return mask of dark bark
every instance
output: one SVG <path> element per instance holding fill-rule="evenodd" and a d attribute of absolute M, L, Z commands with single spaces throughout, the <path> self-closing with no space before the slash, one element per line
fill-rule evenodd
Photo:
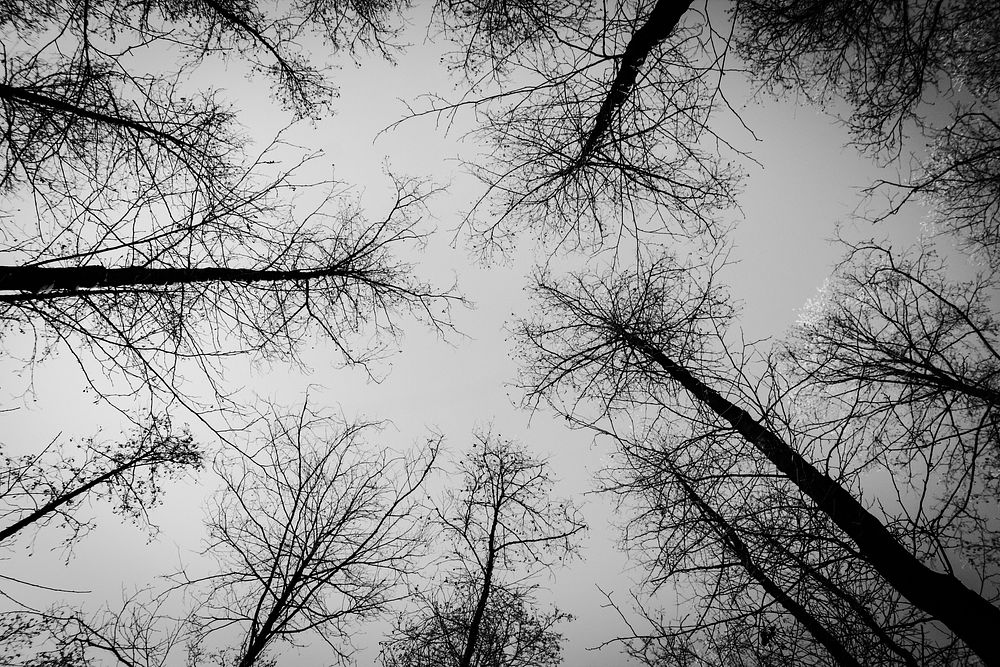
<path fill-rule="evenodd" d="M 991 389 L 971 382 L 961 376 L 948 373 L 928 363 L 919 363 L 909 359 L 900 359 L 901 363 L 922 369 L 921 371 L 911 370 L 904 367 L 899 369 L 890 368 L 888 372 L 899 376 L 910 383 L 929 388 L 938 388 L 948 391 L 952 391 L 979 399 L 993 406 L 1000 407 L 1000 392 Z"/>
<path fill-rule="evenodd" d="M 491 586 L 496 556 L 496 532 L 499 520 L 499 508 L 495 508 L 489 539 L 487 557 L 484 573 L 483 585 L 470 623 L 469 632 L 459 667 L 470 667 L 478 641 L 481 626 L 487 604 Z"/>
<path fill-rule="evenodd" d="M 891 637 L 870 612 L 855 596 L 842 588 L 810 563 L 785 548 L 785 553 L 789 555 L 800 568 L 829 592 L 846 603 L 879 640 L 883 642 L 890 650 L 899 656 L 908 667 L 920 667 L 912 654 Z"/>
<path fill-rule="evenodd" d="M 750 550 L 731 525 L 717 512 L 678 474 L 675 478 L 693 504 L 698 507 L 703 514 L 707 516 L 724 542 L 750 576 L 775 600 L 812 634 L 815 639 L 826 648 L 839 665 L 854 667 L 862 667 L 860 663 L 851 655 L 838 639 L 831 634 L 809 611 L 795 600 L 764 572 L 754 559 Z"/>
<path fill-rule="evenodd" d="M 59 495 L 8 527 L 0 530 L 0 543 L 11 537 L 23 529 L 74 500 L 132 467 L 136 465 L 136 461 L 129 461 L 102 474 L 70 492 Z"/>
<path fill-rule="evenodd" d="M 151 268 L 139 266 L 115 267 L 94 266 L 64 267 L 34 266 L 0 266 L 0 291 L 22 292 L 14 295 L 0 295 L 0 303 L 48 299 L 79 295 L 89 290 L 133 287 L 137 288 L 210 282 L 248 283 L 256 282 L 303 281 L 333 277 L 361 277 L 363 273 L 340 264 L 336 264 L 325 268 L 275 270 L 221 267 L 187 268 Z"/>
<path fill-rule="evenodd" d="M 301 579 L 302 571 L 301 566 L 294 574 L 273 605 L 264 622 L 258 629 L 251 628 L 250 634 L 250 640 L 239 662 L 239 667 L 252 667 L 261 656 L 266 647 L 277 635 L 276 628 L 281 617 L 284 613 L 293 592 Z"/>
<path fill-rule="evenodd" d="M 146 124 L 132 119 L 112 115 L 80 106 L 61 99 L 46 96 L 28 89 L 0 83 L 0 98 L 33 107 L 78 116 L 116 127 L 126 129 L 153 138 L 171 143 L 183 149 L 193 148 L 191 144 L 169 133 Z"/>
<path fill-rule="evenodd" d="M 273 44 L 254 26 L 245 18 L 240 16 L 214 0 L 201 0 L 226 21 L 244 31 L 273 55 L 277 61 L 283 68 L 288 69 L 286 60 Z"/>
<path fill-rule="evenodd" d="M 651 12 L 645 23 L 634 33 L 620 59 L 620 63 L 615 77 L 596 117 L 592 128 L 574 165 L 579 166 L 587 160 L 607 133 L 610 127 L 613 115 L 624 103 L 636 85 L 641 67 L 654 48 L 665 40 L 676 27 L 681 17 L 692 4 L 691 0 L 659 0 Z"/>
<path fill-rule="evenodd" d="M 642 339 L 626 331 L 619 331 L 622 338 L 633 348 L 640 351 L 658 365 L 696 400 L 730 423 L 741 436 L 754 446 L 843 530 L 857 545 L 861 554 L 883 578 L 911 603 L 947 626 L 988 665 L 1000 667 L 1000 610 L 953 576 L 930 569 L 903 547 L 878 519 L 870 513 L 843 487 L 813 466 L 789 445 L 746 412 L 694 377 L 691 372 Z"/>

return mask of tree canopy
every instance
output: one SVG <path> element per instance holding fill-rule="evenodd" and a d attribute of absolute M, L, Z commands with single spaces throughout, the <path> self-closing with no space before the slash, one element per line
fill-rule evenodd
<path fill-rule="evenodd" d="M 745 0 L 719 5 L 686 1 L 400 0 L 141 0 L 0 0 L 0 347 L 4 355 L 0 426 L 0 542 L 12 569 L 0 577 L 0 656 L 10 665 L 291 664 L 297 649 L 349 664 L 359 644 L 379 645 L 385 667 L 561 665 L 571 636 L 646 665 L 1000 665 L 1000 347 L 997 302 L 1000 249 L 1000 7 L 984 0 Z M 833 243 L 839 256 L 794 320 L 774 318 L 763 340 L 747 340 L 742 323 L 766 304 L 737 298 L 745 282 L 787 289 L 739 246 L 756 221 L 742 209 L 763 166 L 756 147 L 782 140 L 756 133 L 753 109 L 815 109 L 866 172 L 849 222 L 822 210 L 794 211 L 794 223 Z M 172 566 L 152 556 L 143 575 L 106 572 L 121 601 L 70 585 L 40 565 L 51 550 L 73 565 L 120 519 L 142 526 L 151 554 L 178 537 Z M 586 525 L 601 536 L 614 533 L 634 577 L 612 576 L 616 591 L 580 578 L 570 556 L 587 563 Z M 570 588 L 600 591 L 605 622 L 575 635 Z M 829 165 L 768 193 L 769 217 L 804 183 L 847 189 Z M 404 147 L 383 160 L 377 182 L 363 174 L 395 137 Z M 451 138 L 456 160 L 437 161 L 430 145 Z M 800 251 L 783 237 L 763 239 L 790 258 Z M 505 317 L 478 328 L 474 305 Z M 582 493 L 593 497 L 600 526 L 583 513 Z M 788 145 L 781 160 L 799 165 L 801 148 Z"/>

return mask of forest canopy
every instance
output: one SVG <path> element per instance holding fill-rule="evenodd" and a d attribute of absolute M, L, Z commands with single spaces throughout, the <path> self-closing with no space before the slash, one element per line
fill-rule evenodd
<path fill-rule="evenodd" d="M 728 665 L 1000 665 L 1000 158 L 1000 7 L 980 0 L 792 0 L 583 2 L 524 0 L 245 0 L 0 0 L 0 350 L 0 501 L 0 662 L 11 665 L 263 665 L 380 663 L 385 666 L 522 667 L 565 664 Z M 777 127 L 789 107 L 809 118 L 817 140 L 858 166 L 860 183 L 810 155 Z M 759 201 L 754 185 L 775 165 L 789 174 Z M 803 245 L 830 238 L 836 260 Z M 824 198 L 789 211 L 805 188 Z M 788 303 L 795 316 L 774 316 L 771 302 Z"/>

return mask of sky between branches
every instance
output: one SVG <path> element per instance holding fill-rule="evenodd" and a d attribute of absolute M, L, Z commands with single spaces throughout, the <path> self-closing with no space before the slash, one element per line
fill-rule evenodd
<path fill-rule="evenodd" d="M 426 17 L 418 9 L 401 41 L 411 44 L 393 65 L 376 56 L 362 56 L 359 65 L 342 59 L 333 78 L 340 90 L 333 117 L 292 127 L 286 137 L 294 143 L 323 150 L 326 157 L 314 166 L 316 179 L 333 176 L 351 185 L 374 216 L 384 210 L 389 184 L 383 170 L 429 178 L 445 189 L 429 203 L 436 232 L 416 260 L 418 274 L 439 284 L 456 283 L 475 308 L 454 310 L 454 320 L 459 333 L 444 340 L 422 326 L 401 320 L 403 334 L 384 360 L 372 366 L 377 382 L 360 369 L 343 367 L 336 355 L 317 340 L 309 345 L 301 368 L 249 364 L 242 360 L 228 363 L 225 378 L 230 385 L 292 407 L 308 393 L 313 405 L 333 406 L 349 418 L 360 415 L 392 421 L 384 435 L 395 447 L 406 448 L 431 431 L 443 433 L 452 452 L 466 447 L 472 429 L 492 422 L 495 431 L 522 441 L 540 455 L 549 457 L 556 476 L 563 480 L 557 493 L 579 497 L 591 529 L 578 559 L 541 582 L 549 590 L 541 597 L 578 617 L 565 628 L 565 665 L 615 665 L 616 650 L 587 651 L 599 641 L 625 630 L 614 611 L 604 608 L 599 586 L 624 604 L 640 573 L 617 548 L 616 521 L 605 497 L 583 495 L 595 487 L 591 477 L 607 454 L 606 446 L 543 411 L 532 413 L 517 408 L 520 397 L 510 385 L 518 373 L 505 327 L 528 309 L 524 286 L 535 259 L 527 244 L 507 262 L 478 263 L 465 246 L 460 216 L 480 193 L 480 185 L 463 173 L 456 154 L 473 160 L 481 148 L 464 136 L 471 118 L 462 115 L 454 127 L 435 126 L 434 118 L 419 118 L 379 134 L 407 112 L 403 103 L 429 92 L 451 93 L 456 87 L 440 63 L 442 47 L 425 41 Z M 735 73 L 726 88 L 745 96 L 736 106 L 759 141 L 728 118 L 717 131 L 754 156 L 740 201 L 731 265 L 723 276 L 743 306 L 740 324 L 747 340 L 781 336 L 823 282 L 841 252 L 828 242 L 841 222 L 847 235 L 867 236 L 872 230 L 850 218 L 863 199 L 860 191 L 879 175 L 870 161 L 846 147 L 847 135 L 827 114 L 791 100 L 749 99 L 752 91 Z M 45 535 L 40 536 L 30 559 L 15 553 L 3 566 L 8 576 L 31 580 L 46 571 L 45 585 L 90 590 L 114 603 L 125 589 L 141 587 L 194 556 L 200 546 L 202 507 L 209 471 L 200 480 L 175 484 L 155 518 L 162 530 L 153 541 L 133 526 L 122 525 L 98 506 L 97 526 L 63 570 L 60 553 L 48 553 Z M 0 415 L 0 432 L 9 448 L 26 451 L 63 433 L 114 437 L 125 424 L 119 412 L 94 399 L 73 360 L 64 352 L 27 375 L 14 355 L 2 360 L 0 406 L 17 406 Z M 239 107 L 238 118 L 256 142 L 265 142 L 284 126 L 284 114 L 268 97 L 269 82 L 260 77 L 247 79 L 237 64 L 202 67 L 192 86 L 216 86 Z M 920 235 L 923 210 L 912 205 L 875 232 L 908 243 Z M 372 664 L 383 627 L 371 626 L 356 635 L 357 664 Z M 668 608 L 683 595 L 662 590 L 658 603 Z M 39 599 L 40 593 L 24 588 L 24 599 Z M 195 432 L 208 436 L 204 425 L 194 424 Z"/>

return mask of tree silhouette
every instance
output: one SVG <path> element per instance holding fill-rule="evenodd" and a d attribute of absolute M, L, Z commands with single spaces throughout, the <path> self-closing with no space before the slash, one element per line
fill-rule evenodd
<path fill-rule="evenodd" d="M 362 363 L 378 350 L 356 350 L 350 335 L 368 325 L 383 336 L 395 334 L 394 313 L 408 312 L 436 327 L 448 327 L 446 309 L 455 296 L 414 279 L 409 265 L 393 256 L 397 248 L 419 248 L 424 235 L 417 228 L 428 189 L 415 179 L 397 180 L 396 196 L 384 218 L 369 221 L 357 204 L 348 204 L 336 190 L 321 195 L 316 205 L 304 213 L 283 198 L 297 187 L 286 171 L 242 199 L 236 192 L 223 209 L 184 208 L 170 212 L 173 224 L 137 232 L 137 219 L 123 216 L 117 223 L 123 234 L 98 234 L 91 245 L 83 229 L 59 231 L 61 238 L 75 250 L 0 269 L 0 323 L 33 334 L 40 349 L 61 342 L 69 346 L 90 377 L 95 377 L 94 363 L 116 369 L 138 389 L 175 392 L 185 359 L 211 379 L 218 378 L 217 361 L 239 353 L 296 360 L 302 342 L 318 335 L 328 339 L 349 361 Z M 36 242 L 52 249 L 58 238 L 39 238 Z"/>
<path fill-rule="evenodd" d="M 148 510 L 162 502 L 163 480 L 202 466 L 202 454 L 188 432 L 175 433 L 167 419 L 154 418 L 123 442 L 107 444 L 91 438 L 81 440 L 73 447 L 59 443 L 57 438 L 36 453 L 3 457 L 3 470 L 0 485 L 0 542 L 8 542 L 30 529 L 35 531 L 56 522 L 69 530 L 64 542 L 70 550 L 75 541 L 92 526 L 79 516 L 77 510 L 84 502 L 98 497 L 114 501 L 114 513 L 146 523 Z"/>
<path fill-rule="evenodd" d="M 315 169 L 320 156 L 276 139 L 254 154 L 232 110 L 212 91 L 197 88 L 194 76 L 210 55 L 239 59 L 275 79 L 274 91 L 294 117 L 314 118 L 328 107 L 334 87 L 302 53 L 301 39 L 314 33 L 336 48 L 389 50 L 397 4 L 296 2 L 276 8 L 211 0 L 200 5 L 169 2 L 138 6 L 101 2 L 53 4 L 10 3 L 0 21 L 11 33 L 0 78 L 0 126 L 3 130 L 0 192 L 9 206 L 0 247 L 0 319 L 5 337 L 33 337 L 39 358 L 55 344 L 65 344 L 78 359 L 92 383 L 108 365 L 138 388 L 177 394 L 181 360 L 191 360 L 215 382 L 217 358 L 239 353 L 294 358 L 304 340 L 316 334 L 329 336 L 350 362 L 365 360 L 367 351 L 353 349 L 349 335 L 365 324 L 382 333 L 396 330 L 390 318 L 405 310 L 437 326 L 447 325 L 447 290 L 435 290 L 413 276 L 412 268 L 396 254 L 418 249 L 426 232 L 418 228 L 424 200 L 433 191 L 417 179 L 394 178 L 396 194 L 382 219 L 371 220 L 338 182 L 299 175 Z M 165 48 L 179 65 L 146 70 L 131 52 Z"/>
<path fill-rule="evenodd" d="M 539 319 L 521 325 L 528 403 L 550 402 L 568 421 L 614 441 L 620 450 L 604 481 L 631 515 L 623 541 L 648 567 L 651 590 L 682 579 L 696 611 L 675 621 L 641 609 L 650 631 L 621 638 L 629 653 L 648 664 L 1000 664 L 998 557 L 998 329 L 992 299 L 999 254 L 997 171 L 1000 9 L 994 1 L 744 0 L 725 10 L 681 0 L 610 3 L 526 0 L 441 0 L 433 4 L 431 34 L 454 42 L 447 63 L 462 81 L 455 99 L 430 95 L 410 111 L 452 122 L 468 109 L 484 154 L 469 160 L 485 191 L 466 217 L 479 250 L 508 249 L 529 234 L 544 254 L 583 249 L 591 266 L 611 258 L 614 268 L 566 278 L 538 275 Z M 27 341 L 29 365 L 65 349 L 105 400 L 135 394 L 203 415 L 226 404 L 225 363 L 233 356 L 296 362 L 317 336 L 354 364 L 371 360 L 407 315 L 446 330 L 457 292 L 424 283 L 411 263 L 425 240 L 426 202 L 437 190 L 420 179 L 390 176 L 396 193 L 369 215 L 345 185 L 317 173 L 323 156 L 277 138 L 259 148 L 234 107 L 197 75 L 222 62 L 264 78 L 291 121 L 319 119 L 330 110 L 336 87 L 317 51 L 393 58 L 409 4 L 396 0 L 249 2 L 211 0 L 0 2 L 0 199 L 0 334 L 11 351 Z M 256 447 L 216 458 L 224 487 L 214 499 L 205 554 L 218 566 L 207 576 L 185 567 L 173 588 L 198 600 L 191 614 L 178 619 L 131 602 L 117 612 L 11 610 L 0 615 L 0 649 L 38 653 L 11 663 L 87 664 L 97 655 L 126 664 L 159 664 L 186 641 L 191 663 L 268 664 L 278 642 L 325 641 L 337 659 L 347 659 L 352 623 L 384 613 L 419 566 L 427 536 L 417 496 L 435 460 L 436 440 L 422 459 L 396 457 L 360 443 L 375 424 L 345 424 L 304 408 L 298 415 L 274 417 Z M 785 339 L 768 350 L 737 341 L 735 309 L 719 285 L 729 210 L 737 207 L 741 150 L 722 134 L 733 78 L 782 95 L 792 92 L 844 115 L 854 143 L 875 159 L 898 167 L 905 152 L 919 156 L 909 174 L 871 186 L 892 195 L 885 219 L 914 199 L 931 205 L 934 223 L 982 263 L 983 273 L 959 282 L 926 241 L 905 252 L 877 242 L 852 243 L 826 288 Z M 528 579 L 572 552 L 583 522 L 572 503 L 552 503 L 547 466 L 519 446 L 485 433 L 462 465 L 436 521 L 453 548 L 439 588 L 418 593 L 382 654 L 385 665 L 553 665 L 560 659 L 559 612 L 537 610 Z M 170 433 L 164 416 L 119 445 L 84 440 L 78 455 L 56 445 L 0 464 L 0 542 L 62 522 L 71 545 L 90 525 L 75 509 L 81 500 L 108 495 L 118 513 L 142 520 L 161 494 L 158 480 L 201 465 L 191 435 Z M 704 264 L 678 262 L 660 253 L 667 243 L 708 257 Z M 215 393 L 213 404 L 189 395 L 191 370 Z"/>
<path fill-rule="evenodd" d="M 758 81 L 780 93 L 792 91 L 829 109 L 831 100 L 844 99 L 851 109 L 845 120 L 857 145 L 890 161 L 898 157 L 913 134 L 926 139 L 932 148 L 926 157 L 918 155 L 910 174 L 880 182 L 895 200 L 887 212 L 875 214 L 876 221 L 887 218 L 915 196 L 933 205 L 940 231 L 957 234 L 967 248 L 997 267 L 997 226 L 996 158 L 1000 137 L 996 104 L 1000 87 L 1000 57 L 997 52 L 995 27 L 1000 15 L 995 3 L 967 0 L 946 3 L 911 0 L 896 3 L 835 1 L 790 3 L 782 0 L 754 0 L 738 4 L 732 19 L 738 25 L 733 46 Z"/>
<path fill-rule="evenodd" d="M 6 664 L 19 667 L 42 667 L 46 665 L 85 666 L 111 664 L 127 667 L 162 667 L 170 662 L 173 651 L 185 641 L 186 620 L 171 617 L 167 612 L 164 596 L 148 596 L 149 591 L 141 591 L 126 598 L 120 608 L 107 608 L 96 614 L 87 614 L 82 610 L 63 606 L 41 611 L 15 611 L 0 616 L 0 652 Z M 192 653 L 193 663 L 200 656 Z"/>
<path fill-rule="evenodd" d="M 793 444 L 795 436 L 815 444 L 818 435 L 780 429 L 772 419 L 786 393 L 778 387 L 775 402 L 758 406 L 756 415 L 740 405 L 740 375 L 725 374 L 726 351 L 712 351 L 709 341 L 722 338 L 723 322 L 730 314 L 724 300 L 712 289 L 698 284 L 693 269 L 665 260 L 655 261 L 638 273 L 575 278 L 567 286 L 541 278 L 536 291 L 547 318 L 522 328 L 532 375 L 527 388 L 539 397 L 581 388 L 583 397 L 598 400 L 606 411 L 653 404 L 675 417 L 740 439 L 747 447 L 738 458 L 768 462 L 771 475 L 779 475 L 816 510 L 826 517 L 851 544 L 850 550 L 875 571 L 881 579 L 922 612 L 944 624 L 988 664 L 996 663 L 995 645 L 989 638 L 1000 618 L 1000 612 L 991 600 L 969 587 L 948 568 L 943 572 L 924 564 L 921 554 L 858 499 L 850 487 L 851 479 L 838 480 L 836 468 L 829 471 L 829 460 L 813 462 Z M 732 539 L 724 536 L 731 552 L 739 552 Z M 706 515 L 706 507 L 685 492 Z M 745 390 L 752 397 L 760 388 Z"/>
<path fill-rule="evenodd" d="M 1000 264 L 998 228 L 998 203 L 1000 199 L 996 184 L 997 162 L 1000 151 L 1000 120 L 993 111 L 963 111 L 957 113 L 947 126 L 929 131 L 931 146 L 930 154 L 908 179 L 888 184 L 904 193 L 881 219 L 895 212 L 913 198 L 932 206 L 938 233 L 946 233 L 957 238 L 963 249 L 976 260 L 987 265 L 995 274 Z"/>
<path fill-rule="evenodd" d="M 213 503 L 209 520 L 206 553 L 218 562 L 214 572 L 198 578 L 183 576 L 181 583 L 200 596 L 192 632 L 200 652 L 217 653 L 224 662 L 248 667 L 261 662 L 276 642 L 296 643 L 310 636 L 326 643 L 337 657 L 346 658 L 350 650 L 348 627 L 354 622 L 381 614 L 388 602 L 403 594 L 397 586 L 420 566 L 416 559 L 424 548 L 424 536 L 415 496 L 432 468 L 438 447 L 434 440 L 419 460 L 405 460 L 367 446 L 362 439 L 376 426 L 370 423 L 344 424 L 304 407 L 298 414 L 274 417 L 254 448 L 254 456 L 221 458 L 215 463 L 224 485 Z M 239 634 L 234 647 L 213 651 L 212 636 L 226 637 L 226 632 Z"/>
<path fill-rule="evenodd" d="M 446 578 L 444 600 L 427 596 L 415 612 L 397 627 L 397 636 L 384 653 L 386 665 L 431 664 L 426 661 L 435 656 L 459 667 L 526 664 L 527 657 L 546 665 L 558 660 L 558 638 L 549 628 L 564 616 L 557 612 L 552 615 L 537 614 L 530 606 L 528 590 L 503 580 L 504 573 L 517 573 L 521 580 L 542 568 L 551 568 L 574 551 L 573 537 L 585 529 L 579 512 L 571 502 L 548 497 L 553 483 L 545 463 L 530 456 L 522 445 L 487 432 L 475 434 L 472 450 L 466 454 L 457 473 L 459 489 L 450 491 L 445 505 L 436 511 L 443 535 L 451 541 L 454 551 L 450 558 L 459 572 Z"/>
<path fill-rule="evenodd" d="M 463 659 L 462 639 L 469 636 L 470 622 L 481 591 L 481 579 L 461 576 L 457 580 L 447 579 L 439 590 L 432 589 L 418 598 L 419 610 L 402 616 L 393 633 L 393 638 L 383 646 L 381 658 L 385 667 L 441 667 L 459 665 Z M 570 619 L 569 615 L 559 611 L 543 612 L 536 608 L 530 590 L 522 586 L 494 584 L 481 619 L 475 648 L 469 664 L 479 667 L 530 667 L 561 664 L 561 635 L 554 629 L 557 623 Z"/>
<path fill-rule="evenodd" d="M 949 664 L 971 659 L 951 641 L 925 633 L 928 617 L 911 607 L 842 539 L 836 526 L 781 476 L 774 475 L 766 461 L 755 460 L 748 445 L 731 434 L 708 429 L 689 429 L 667 423 L 633 434 L 605 431 L 619 446 L 621 452 L 605 474 L 604 488 L 615 495 L 631 516 L 625 530 L 626 547 L 647 567 L 652 596 L 673 585 L 689 599 L 691 608 L 674 620 L 652 612 L 635 598 L 641 620 L 635 621 L 611 599 L 632 631 L 616 639 L 632 654 L 655 665 L 666 654 L 690 652 L 696 664 L 734 664 L 756 661 L 778 664 Z"/>
<path fill-rule="evenodd" d="M 823 104 L 833 96 L 843 96 L 853 108 L 848 123 L 859 143 L 877 150 L 898 148 L 911 122 L 925 119 L 929 109 L 923 105 L 937 86 L 943 85 L 938 98 L 959 103 L 956 87 L 961 86 L 984 102 L 995 94 L 997 56 L 989 44 L 990 21 L 997 16 L 993 4 L 973 0 L 945 3 L 912 0 L 896 3 L 834 1 L 793 3 L 782 0 L 752 0 L 734 9 L 735 19 L 742 28 L 737 34 L 737 51 L 752 64 L 755 77 L 778 88 L 791 89 Z"/>
<path fill-rule="evenodd" d="M 465 77 L 466 88 L 458 101 L 431 98 L 429 108 L 414 113 L 451 116 L 468 107 L 476 108 L 477 133 L 487 145 L 488 160 L 477 160 L 468 167 L 488 188 L 470 215 L 479 247 L 504 251 L 515 243 L 519 231 L 527 231 L 551 248 L 598 248 L 640 235 L 646 241 L 683 230 L 718 235 L 723 227 L 712 214 L 732 205 L 740 170 L 719 155 L 732 149 L 708 127 L 707 120 L 716 103 L 718 63 L 725 55 L 710 53 L 717 38 L 704 15 L 690 9 L 691 3 L 665 0 L 604 6 L 599 3 L 540 3 L 515 0 L 500 3 L 468 2 L 437 4 L 442 30 L 458 44 L 452 63 Z"/>
<path fill-rule="evenodd" d="M 937 544 L 927 555 L 950 569 L 948 550 L 990 552 L 996 481 L 1000 455 L 997 444 L 998 370 L 997 327 L 992 300 L 996 282 L 990 273 L 959 281 L 949 278 L 941 256 L 923 244 L 901 252 L 883 244 L 869 242 L 852 245 L 818 301 L 814 302 L 779 353 L 802 401 L 812 400 L 849 415 L 852 431 L 876 434 L 862 455 L 896 471 L 897 486 L 922 501 L 909 511 L 919 529 L 933 531 Z M 989 580 L 991 566 L 980 560 L 979 577 Z"/>

